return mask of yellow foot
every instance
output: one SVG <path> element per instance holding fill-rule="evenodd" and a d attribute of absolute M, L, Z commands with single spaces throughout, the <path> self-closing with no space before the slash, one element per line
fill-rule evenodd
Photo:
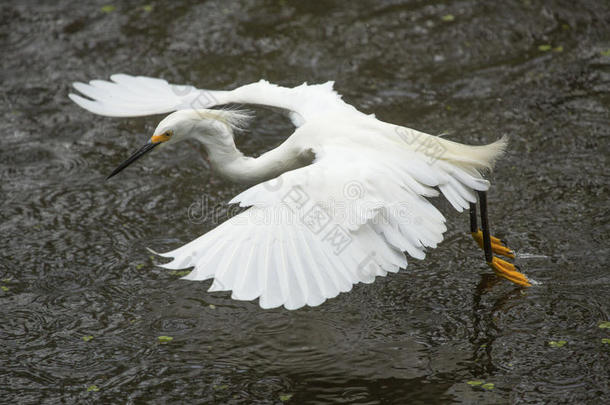
<path fill-rule="evenodd" d="M 493 236 L 490 236 L 492 251 L 497 254 L 509 258 L 515 258 L 515 255 L 513 251 L 505 245 L 503 243 L 500 239 Z M 483 235 L 480 229 L 476 232 L 470 234 L 477 243 L 483 250 Z"/>
<path fill-rule="evenodd" d="M 521 286 L 530 287 L 531 284 L 526 276 L 518 271 L 514 265 L 506 261 L 496 257 L 493 257 L 492 262 L 487 263 L 494 271 L 497 275 L 506 279 L 512 282 Z"/>

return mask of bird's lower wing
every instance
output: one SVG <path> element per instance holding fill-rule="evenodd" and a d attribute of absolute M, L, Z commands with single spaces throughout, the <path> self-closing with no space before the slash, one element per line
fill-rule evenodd
<path fill-rule="evenodd" d="M 250 300 L 260 297 L 260 304 L 264 309 L 283 305 L 289 309 L 317 305 L 341 292 L 350 290 L 352 285 L 359 282 L 372 282 L 376 276 L 398 271 L 408 264 L 403 252 L 419 259 L 424 259 L 426 247 L 435 247 L 443 238 L 446 229 L 443 216 L 425 197 L 439 195 L 433 187 L 438 187 L 455 207 L 461 210 L 476 198 L 472 189 L 487 189 L 488 183 L 475 171 L 470 172 L 444 162 L 426 162 L 419 153 L 402 151 L 393 154 L 390 149 L 377 156 L 369 149 L 365 155 L 354 155 L 352 150 L 327 148 L 312 165 L 285 173 L 275 179 L 253 186 L 232 200 L 250 208 L 190 243 L 162 255 L 175 259 L 162 266 L 173 269 L 193 267 L 193 271 L 184 279 L 195 280 L 215 279 L 209 291 L 231 290 L 235 299 Z"/>
<path fill-rule="evenodd" d="M 194 267 L 193 271 L 183 279 L 198 280 L 214 279 L 209 291 L 231 290 L 233 299 L 252 300 L 260 297 L 259 305 L 263 308 L 271 308 L 284 305 L 288 309 L 296 309 L 305 305 L 316 306 L 340 293 L 351 290 L 353 284 L 360 282 L 371 283 L 376 276 L 384 276 L 388 271 L 395 272 L 406 265 L 405 255 L 384 242 L 371 226 L 365 226 L 351 233 L 326 217 L 317 222 L 315 218 L 300 218 L 287 207 L 283 209 L 254 207 L 227 221 L 210 232 L 176 250 L 161 255 L 175 260 L 162 266 L 169 269 Z"/>

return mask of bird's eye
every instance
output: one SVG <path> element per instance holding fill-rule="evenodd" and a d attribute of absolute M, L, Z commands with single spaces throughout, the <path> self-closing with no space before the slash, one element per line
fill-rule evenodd
<path fill-rule="evenodd" d="M 172 132 L 170 131 L 166 131 L 164 135 L 169 138 L 172 134 Z"/>

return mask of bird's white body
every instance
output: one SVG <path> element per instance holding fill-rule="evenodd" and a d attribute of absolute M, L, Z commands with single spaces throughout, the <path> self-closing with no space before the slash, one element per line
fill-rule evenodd
<path fill-rule="evenodd" d="M 486 146 L 467 146 L 407 128 L 383 122 L 343 102 L 330 84 L 284 88 L 261 81 L 230 91 L 199 90 L 189 86 L 173 86 L 160 79 L 114 75 L 111 82 L 93 81 L 88 85 L 79 83 L 74 86 L 93 101 L 70 94 L 76 103 L 95 113 L 112 116 L 133 116 L 177 111 L 161 121 L 154 135 L 170 131 L 172 136 L 167 143 L 188 138 L 198 139 L 207 151 L 212 167 L 225 178 L 252 186 L 230 201 L 250 208 L 182 247 L 161 255 L 174 260 L 161 266 L 171 269 L 194 268 L 185 280 L 214 279 L 209 291 L 230 290 L 234 299 L 249 300 L 260 298 L 261 308 L 283 306 L 290 309 L 317 305 L 360 282 L 371 283 L 375 278 L 406 267 L 405 253 L 423 260 L 427 246 L 433 248 L 443 239 L 445 217 L 426 199 L 442 193 L 459 212 L 477 200 L 475 190 L 488 190 L 489 184 L 480 173 L 491 167 L 506 145 L 505 139 Z M 231 103 L 265 105 L 286 111 L 297 129 L 282 145 L 256 158 L 245 157 L 233 144 L 233 128 L 245 124 L 246 119 L 241 112 L 208 109 L 213 106 Z"/>

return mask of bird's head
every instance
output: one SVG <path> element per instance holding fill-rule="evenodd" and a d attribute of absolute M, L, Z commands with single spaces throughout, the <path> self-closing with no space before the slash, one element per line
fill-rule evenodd
<path fill-rule="evenodd" d="M 112 172 L 107 178 L 108 179 L 117 174 L 145 154 L 156 148 L 193 138 L 199 140 L 205 145 L 207 150 L 234 146 L 232 129 L 243 127 L 250 117 L 246 111 L 198 109 L 196 110 L 181 110 L 174 112 L 166 117 L 159 123 L 148 142 L 135 152 Z"/>

